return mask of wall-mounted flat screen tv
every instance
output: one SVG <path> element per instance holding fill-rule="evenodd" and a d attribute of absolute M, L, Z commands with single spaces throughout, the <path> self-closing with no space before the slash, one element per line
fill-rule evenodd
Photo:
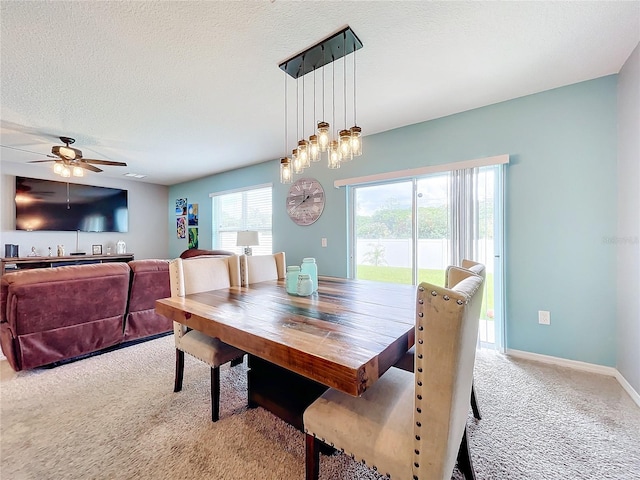
<path fill-rule="evenodd" d="M 16 230 L 25 230 L 105 232 L 128 232 L 128 194 L 127 190 L 37 179 L 16 176 L 16 194 L 15 198 L 16 216 Z"/>

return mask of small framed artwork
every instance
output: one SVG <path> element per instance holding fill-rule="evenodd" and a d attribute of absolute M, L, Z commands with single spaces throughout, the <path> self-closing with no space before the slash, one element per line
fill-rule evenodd
<path fill-rule="evenodd" d="M 198 226 L 198 204 L 188 204 L 188 225 L 191 226 Z"/>
<path fill-rule="evenodd" d="M 197 249 L 198 247 L 198 229 L 194 227 L 189 227 L 188 230 L 188 248 L 191 249 Z"/>
<path fill-rule="evenodd" d="M 187 199 L 185 198 L 179 198 L 181 199 L 176 199 L 176 215 L 178 216 L 187 215 Z"/>
<path fill-rule="evenodd" d="M 177 238 L 182 239 L 186 238 L 186 221 L 185 217 L 177 217 L 176 226 L 176 228 Z"/>
<path fill-rule="evenodd" d="M 92 254 L 95 255 L 102 255 L 102 245 L 92 245 Z"/>

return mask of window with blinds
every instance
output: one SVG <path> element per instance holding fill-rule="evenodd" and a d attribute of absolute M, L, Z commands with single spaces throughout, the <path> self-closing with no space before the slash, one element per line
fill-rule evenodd
<path fill-rule="evenodd" d="M 272 254 L 272 185 L 268 184 L 237 190 L 211 194 L 212 202 L 213 248 L 227 250 L 239 254 L 243 254 L 244 246 L 236 246 L 237 232 L 245 230 L 258 231 L 259 245 L 251 246 L 254 255 Z"/>

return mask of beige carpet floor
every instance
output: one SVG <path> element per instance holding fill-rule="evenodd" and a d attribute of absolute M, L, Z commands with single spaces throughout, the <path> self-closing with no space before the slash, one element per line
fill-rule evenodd
<path fill-rule="evenodd" d="M 5 360 L 0 360 L 0 476 L 1 480 L 84 479 L 304 479 L 304 435 L 261 408 L 246 409 L 246 367 L 222 368 L 221 419 L 215 424 L 210 421 L 209 374 L 206 365 L 187 356 L 183 392 L 173 394 L 174 338 L 169 336 L 49 369 L 13 373 Z M 469 416 L 471 450 L 478 479 L 640 479 L 640 411 L 614 378 L 504 357 L 488 350 L 478 352 L 475 381 L 484 417 L 479 423 Z M 321 479 L 379 479 L 377 475 L 342 454 L 321 458 Z M 457 470 L 452 478 L 461 478 Z"/>

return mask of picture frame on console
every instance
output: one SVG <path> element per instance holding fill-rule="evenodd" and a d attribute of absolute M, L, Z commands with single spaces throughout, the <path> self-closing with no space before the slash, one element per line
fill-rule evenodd
<path fill-rule="evenodd" d="M 102 245 L 92 245 L 92 254 L 95 255 L 102 255 Z"/>

